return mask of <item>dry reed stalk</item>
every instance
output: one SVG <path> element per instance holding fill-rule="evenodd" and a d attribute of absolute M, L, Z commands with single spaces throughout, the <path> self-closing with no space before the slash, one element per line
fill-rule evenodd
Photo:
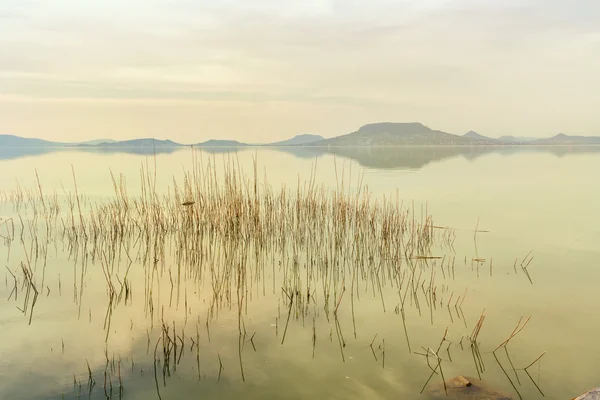
<path fill-rule="evenodd" d="M 72 166 L 75 193 L 66 196 L 65 218 L 51 227 L 50 216 L 55 216 L 53 201 L 49 196 L 40 201 L 41 193 L 30 195 L 41 218 L 46 218 L 48 237 L 62 234 L 73 257 L 79 260 L 73 276 L 80 282 L 77 288 L 74 278 L 74 297 L 81 308 L 87 257 L 101 265 L 108 294 L 108 305 L 104 324 L 107 342 L 113 310 L 121 304 L 131 304 L 132 293 L 130 269 L 143 268 L 144 309 L 153 328 L 155 310 L 160 310 L 161 335 L 155 347 L 155 376 L 159 396 L 156 363 L 163 359 L 163 384 L 182 359 L 189 306 L 186 289 L 199 290 L 206 284 L 212 295 L 207 303 L 206 329 L 210 343 L 209 322 L 218 316 L 220 309 L 238 308 L 238 354 L 243 381 L 242 352 L 246 334 L 243 316 L 262 276 L 264 289 L 265 264 L 273 263 L 273 285 L 283 275 L 288 313 L 281 343 L 284 343 L 292 314 L 303 321 L 313 303 L 315 311 L 313 322 L 313 356 L 316 345 L 316 309 L 325 303 L 326 317 L 332 310 L 343 361 L 345 342 L 338 315 L 345 291 L 345 279 L 351 274 L 351 304 L 355 339 L 357 335 L 354 313 L 355 296 L 359 301 L 363 285 L 380 298 L 385 312 L 384 292 L 390 288 L 398 291 L 401 305 L 396 309 L 401 316 L 409 352 L 411 348 L 408 332 L 407 307 L 412 303 L 421 314 L 421 290 L 430 309 L 430 319 L 433 324 L 433 313 L 447 288 L 435 285 L 435 267 L 428 266 L 428 260 L 440 260 L 444 278 L 450 278 L 450 258 L 431 255 L 435 246 L 451 248 L 453 231 L 446 229 L 440 234 L 425 206 L 417 217 L 413 201 L 412 211 L 390 197 L 378 203 L 361 184 L 353 195 L 343 167 L 341 177 L 336 173 L 336 192 L 315 186 L 316 169 L 307 184 L 298 183 L 294 192 L 284 188 L 279 193 L 258 181 L 256 158 L 253 162 L 253 180 L 245 178 L 237 159 L 224 160 L 223 176 L 217 177 L 216 161 L 212 159 L 205 168 L 195 165 L 192 173 L 185 173 L 182 186 L 175 181 L 167 194 L 161 197 L 156 190 L 156 163 L 153 171 L 147 165 L 140 170 L 141 196 L 128 196 L 124 176 L 117 177 L 110 171 L 115 193 L 111 201 L 90 205 L 79 191 Z M 185 320 L 180 336 L 175 327 L 164 324 L 164 304 L 180 306 L 181 284 L 184 291 Z M 196 361 L 200 380 L 199 335 L 196 324 Z M 34 246 L 43 261 L 49 247 L 43 243 Z M 432 268 L 429 282 L 422 278 L 425 268 Z M 161 294 L 161 287 L 165 281 L 169 282 L 170 292 Z M 382 364 L 385 368 L 385 342 L 382 341 Z M 456 300 L 456 310 L 466 298 L 466 294 Z M 156 353 L 161 340 L 163 352 L 159 359 Z M 121 269 L 122 257 L 127 266 L 124 275 Z M 455 296 L 453 292 L 447 303 L 448 309 Z M 150 333 L 148 329 L 147 353 L 150 348 Z M 448 275 L 443 268 L 447 258 Z M 454 258 L 451 272 L 454 280 Z M 314 289 L 320 284 L 323 292 Z M 256 351 L 252 335 L 250 342 Z"/>

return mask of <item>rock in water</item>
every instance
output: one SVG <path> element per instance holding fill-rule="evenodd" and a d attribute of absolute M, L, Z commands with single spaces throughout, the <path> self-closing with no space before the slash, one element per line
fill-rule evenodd
<path fill-rule="evenodd" d="M 596 388 L 592 390 L 572 400 L 600 400 L 600 388 Z"/>
<path fill-rule="evenodd" d="M 444 385 L 440 383 L 432 386 L 427 392 L 434 398 L 439 399 L 476 400 L 512 400 L 512 398 L 490 387 L 480 380 L 473 378 L 461 376 L 458 376 L 446 381 L 446 386 L 448 394 L 447 398 L 444 388 Z"/>

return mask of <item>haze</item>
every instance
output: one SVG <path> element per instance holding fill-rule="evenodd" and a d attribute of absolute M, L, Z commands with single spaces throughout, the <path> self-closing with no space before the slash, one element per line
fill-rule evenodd
<path fill-rule="evenodd" d="M 225 1 L 91 0 L 17 1 L 0 1 L 0 133 L 67 141 L 107 138 L 123 139 L 141 137 L 168 138 L 186 143 L 218 138 L 258 142 L 281 140 L 302 132 L 333 136 L 350 132 L 367 123 L 382 121 L 421 121 L 430 127 L 460 134 L 472 129 L 489 136 L 514 135 L 541 137 L 563 132 L 576 135 L 600 135 L 597 109 L 600 102 L 600 3 L 596 0 L 501 0 L 479 1 L 457 0 L 285 1 Z"/>

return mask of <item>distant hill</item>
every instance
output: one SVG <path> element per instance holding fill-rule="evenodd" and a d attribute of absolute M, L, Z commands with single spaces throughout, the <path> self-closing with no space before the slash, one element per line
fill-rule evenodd
<path fill-rule="evenodd" d="M 123 141 L 105 142 L 92 146 L 95 147 L 117 148 L 122 147 L 178 147 L 184 145 L 168 140 L 161 140 L 150 138 L 143 138 L 137 139 Z"/>
<path fill-rule="evenodd" d="M 26 138 L 13 135 L 0 135 L 0 147 L 37 147 L 46 148 L 69 147 L 133 147 L 146 146 L 150 147 L 181 146 L 180 144 L 167 140 L 157 140 L 150 138 L 128 140 L 126 141 L 117 141 L 110 139 L 101 139 L 76 143 L 56 142 L 35 138 Z"/>
<path fill-rule="evenodd" d="M 285 146 L 300 145 L 318 141 L 326 139 L 322 135 L 307 134 L 299 134 L 290 139 L 272 143 L 268 144 L 271 146 Z"/>
<path fill-rule="evenodd" d="M 0 135 L 0 146 L 3 147 L 61 147 L 69 145 L 65 143 L 53 142 L 35 138 L 26 138 L 13 135 Z"/>
<path fill-rule="evenodd" d="M 600 137 L 596 136 L 571 136 L 561 133 L 553 137 L 544 139 L 540 139 L 529 142 L 526 144 L 533 145 L 600 145 Z"/>
<path fill-rule="evenodd" d="M 464 138 L 466 138 L 474 140 L 480 140 L 493 142 L 497 142 L 500 140 L 498 139 L 493 138 L 485 136 L 484 136 L 474 131 L 470 131 L 463 135 Z"/>
<path fill-rule="evenodd" d="M 306 144 L 308 146 L 434 146 L 438 145 L 442 146 L 457 145 L 494 145 L 497 141 L 484 139 L 473 139 L 444 132 L 431 129 L 421 123 L 415 122 L 411 123 L 376 123 L 363 126 L 358 131 L 345 135 L 313 142 Z"/>
<path fill-rule="evenodd" d="M 253 146 L 273 146 L 293 148 L 310 147 L 366 147 L 370 146 L 377 147 L 389 146 L 393 147 L 406 146 L 473 146 L 477 145 L 486 146 L 502 145 L 525 146 L 541 146 L 600 145 L 600 137 L 594 136 L 570 136 L 562 133 L 550 138 L 540 139 L 534 139 L 525 137 L 503 136 L 497 139 L 484 136 L 472 130 L 461 136 L 437 130 L 432 129 L 418 122 L 404 123 L 395 123 L 387 122 L 364 125 L 358 130 L 348 134 L 326 139 L 319 135 L 307 134 L 302 134 L 286 140 L 265 145 L 244 143 L 234 140 L 221 140 L 213 139 L 193 145 L 202 148 L 209 148 L 214 152 L 223 152 Z M 6 149 L 13 148 L 34 148 L 45 149 L 76 148 L 106 152 L 121 152 L 135 149 L 136 153 L 145 153 L 156 154 L 160 152 L 170 152 L 179 147 L 187 145 L 168 140 L 161 140 L 150 138 L 144 138 L 121 141 L 117 141 L 110 139 L 99 139 L 76 143 L 55 142 L 36 138 L 26 138 L 8 134 L 0 135 L 0 148 Z M 309 155 L 312 151 L 301 153 Z"/>
<path fill-rule="evenodd" d="M 242 143 L 238 141 L 232 140 L 218 140 L 212 139 L 210 140 L 196 144 L 196 146 L 201 147 L 241 147 L 248 146 L 248 144 Z"/>

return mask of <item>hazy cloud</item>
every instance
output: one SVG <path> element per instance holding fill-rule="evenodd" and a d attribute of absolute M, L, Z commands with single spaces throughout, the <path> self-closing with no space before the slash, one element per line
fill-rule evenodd
<path fill-rule="evenodd" d="M 249 123 L 258 127 L 254 141 L 288 136 L 306 130 L 327 135 L 340 134 L 367 122 L 419 120 L 434 127 L 460 133 L 472 128 L 490 135 L 510 134 L 549 135 L 561 131 L 584 134 L 600 134 L 595 105 L 600 104 L 600 80 L 596 78 L 600 65 L 600 5 L 597 1 L 527 0 L 420 0 L 328 1 L 312 0 L 281 2 L 273 0 L 207 2 L 203 1 L 111 0 L 80 2 L 72 0 L 0 2 L 0 107 L 5 110 L 0 121 L 0 130 L 31 136 L 71 138 L 75 135 L 91 137 L 84 123 L 74 132 L 68 119 L 83 106 L 90 126 L 111 115 L 93 101 L 118 101 L 108 137 L 143 135 L 152 128 L 140 120 L 131 131 L 133 113 L 123 120 L 131 106 L 138 110 L 142 101 L 165 102 L 164 121 L 168 121 L 173 102 L 187 102 L 199 114 L 229 109 L 228 122 L 211 121 L 211 136 L 245 138 Z M 51 104 L 56 116 L 44 124 L 34 122 L 42 117 L 40 105 L 31 108 L 30 122 L 16 119 L 27 100 Z M 175 139 L 185 131 L 206 136 L 192 114 L 172 114 L 173 124 L 183 128 L 169 134 Z M 250 122 L 243 107 L 257 114 Z M 77 100 L 83 101 L 75 109 L 72 104 Z"/>

